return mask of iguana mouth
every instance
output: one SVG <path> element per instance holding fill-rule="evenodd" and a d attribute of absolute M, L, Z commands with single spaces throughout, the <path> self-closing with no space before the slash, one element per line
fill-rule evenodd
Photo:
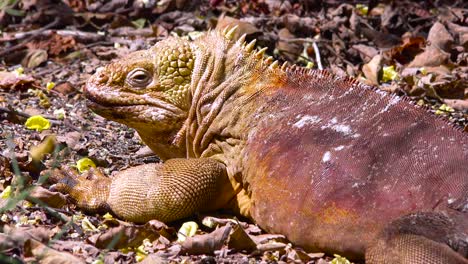
<path fill-rule="evenodd" d="M 104 89 L 96 87 L 88 83 L 85 89 L 85 96 L 88 100 L 86 105 L 91 109 L 98 111 L 102 110 L 125 111 L 131 111 L 137 107 L 142 108 L 154 108 L 169 112 L 175 115 L 180 115 L 184 113 L 184 111 L 176 106 L 168 103 L 163 100 L 143 95 L 139 96 L 134 94 L 124 92 L 120 92 L 118 96 L 106 93 Z M 91 91 L 93 91 L 100 91 L 97 93 Z"/>

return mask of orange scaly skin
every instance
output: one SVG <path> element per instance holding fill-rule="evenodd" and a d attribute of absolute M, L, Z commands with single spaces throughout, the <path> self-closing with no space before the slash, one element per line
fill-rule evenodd
<path fill-rule="evenodd" d="M 138 223 L 154 218 L 170 222 L 197 212 L 229 207 L 250 218 L 268 231 L 284 234 L 293 242 L 307 249 L 338 253 L 354 258 L 365 258 L 370 263 L 467 263 L 468 245 L 467 209 L 468 205 L 468 136 L 459 129 L 413 104 L 408 99 L 390 95 L 347 78 L 339 78 L 326 72 L 305 70 L 294 67 L 278 67 L 277 63 L 262 59 L 263 54 L 252 51 L 253 45 L 231 40 L 233 31 L 211 32 L 193 42 L 172 38 L 156 44 L 152 49 L 138 52 L 113 63 L 98 71 L 88 82 L 85 93 L 93 110 L 102 116 L 134 127 L 148 146 L 167 163 L 157 165 L 146 165 L 123 171 L 111 179 L 108 194 L 96 194 L 89 191 L 96 180 L 85 180 L 56 171 L 52 177 L 62 191 L 70 193 L 75 201 L 89 211 L 108 208 L 121 217 Z M 93 206 L 85 206 L 92 200 Z"/>

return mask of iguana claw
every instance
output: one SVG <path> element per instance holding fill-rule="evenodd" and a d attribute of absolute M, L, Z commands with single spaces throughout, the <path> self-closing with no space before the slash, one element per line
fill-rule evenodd
<path fill-rule="evenodd" d="M 77 171 L 69 167 L 64 167 L 59 169 L 55 169 L 43 172 L 42 175 L 48 176 L 48 182 L 55 183 L 54 188 L 58 191 L 69 195 L 71 199 L 78 207 L 90 212 L 99 212 L 108 211 L 109 207 L 107 202 L 111 181 L 111 179 L 105 176 L 100 170 L 92 168 L 80 175 Z"/>

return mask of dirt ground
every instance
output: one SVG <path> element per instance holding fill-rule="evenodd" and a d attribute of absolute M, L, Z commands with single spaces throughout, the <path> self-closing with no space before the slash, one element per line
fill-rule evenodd
<path fill-rule="evenodd" d="M 129 167 L 159 160 L 144 145 L 134 130 L 118 123 L 106 120 L 88 110 L 82 93 L 83 85 L 98 67 L 133 51 L 148 48 L 158 41 L 172 35 L 195 38 L 208 29 L 238 26 L 238 31 L 247 34 L 247 41 L 257 39 L 257 46 L 269 48 L 266 53 L 280 61 L 312 68 L 322 68 L 339 75 L 349 75 L 389 92 L 410 97 L 416 104 L 425 105 L 429 111 L 468 133 L 468 3 L 464 1 L 369 1 L 301 0 L 295 1 L 267 0 L 245 1 L 129 0 L 95 1 L 73 0 L 54 1 L 48 0 L 7 0 L 0 4 L 0 263 L 38 262 L 43 263 L 132 263 L 143 260 L 147 263 L 196 262 L 256 263 L 285 262 L 346 264 L 349 260 L 319 252 L 307 252 L 291 244 L 281 235 L 267 234 L 255 225 L 226 212 L 198 216 L 167 225 L 154 220 L 142 226 L 124 222 L 107 215 L 84 215 L 69 202 L 65 196 L 50 189 L 40 176 L 41 171 L 58 166 L 82 166 L 89 159 L 107 174 Z M 183 242 L 177 242 L 177 231 L 183 226 L 194 227 L 189 221 L 197 222 L 196 235 Z M 39 115 L 48 120 L 51 126 L 47 128 L 46 121 L 30 119 Z"/>

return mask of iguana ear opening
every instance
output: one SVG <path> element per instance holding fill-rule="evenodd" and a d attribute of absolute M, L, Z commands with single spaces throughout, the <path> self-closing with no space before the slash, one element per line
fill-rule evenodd
<path fill-rule="evenodd" d="M 194 65 L 194 57 L 190 46 L 189 41 L 183 40 L 179 38 L 170 38 L 158 43 L 151 49 L 156 55 L 156 60 L 155 65 L 159 80 L 160 89 L 166 96 L 169 101 L 182 109 L 188 109 L 190 106 L 190 88 L 192 73 Z"/>

